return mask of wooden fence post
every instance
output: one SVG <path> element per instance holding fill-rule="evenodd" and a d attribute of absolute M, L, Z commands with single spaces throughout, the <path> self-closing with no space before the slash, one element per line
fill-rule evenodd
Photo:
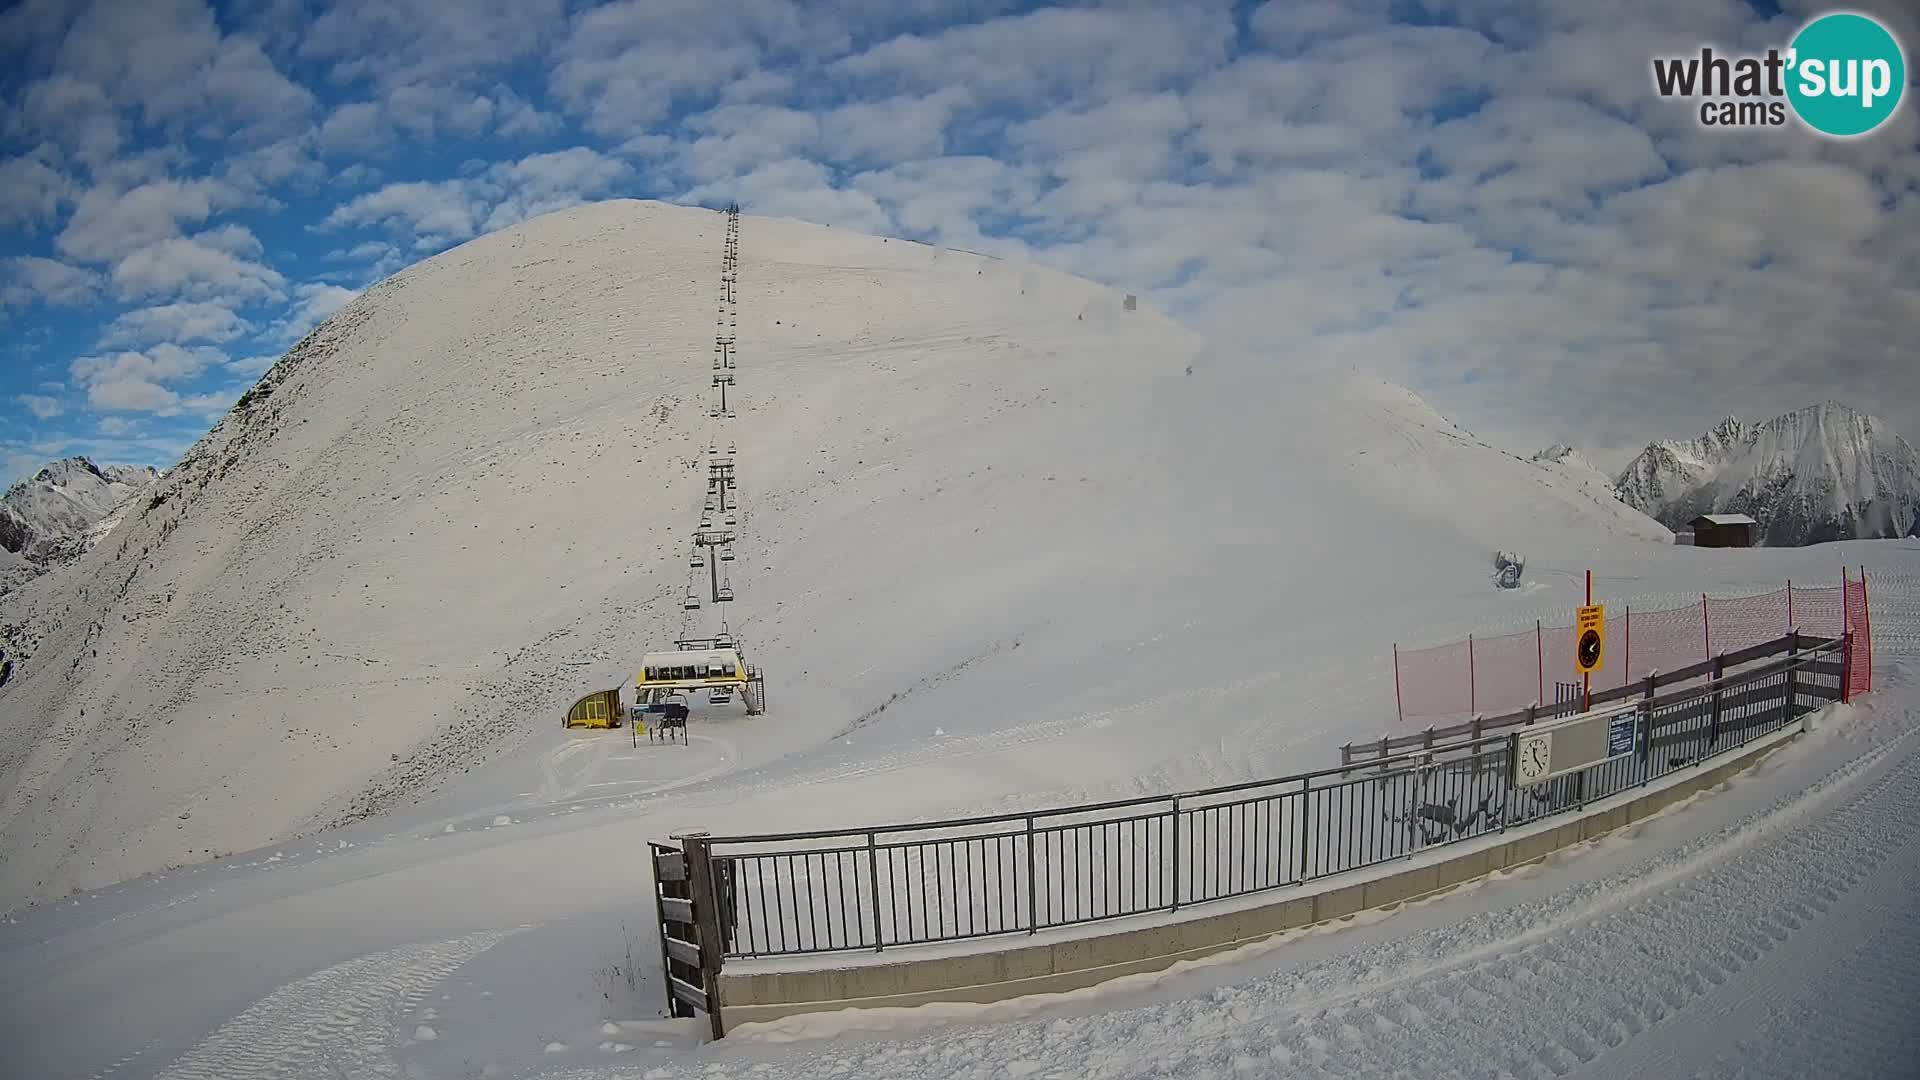
<path fill-rule="evenodd" d="M 703 989 L 706 995 L 712 1037 L 717 1040 L 723 1038 L 722 1004 L 718 980 L 724 957 L 724 947 L 720 928 L 719 907 L 708 847 L 709 833 L 698 832 L 677 835 L 673 838 L 680 840 L 687 864 L 689 892 L 699 938 Z"/>

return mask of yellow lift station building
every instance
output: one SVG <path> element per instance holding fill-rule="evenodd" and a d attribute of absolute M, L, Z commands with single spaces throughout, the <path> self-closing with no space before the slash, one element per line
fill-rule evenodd
<path fill-rule="evenodd" d="M 707 690 L 714 703 L 724 702 L 734 691 L 739 693 L 750 716 L 764 711 L 764 682 L 760 673 L 745 662 L 737 647 L 708 647 L 645 654 L 635 681 L 637 708 L 656 703 L 672 695 Z"/>

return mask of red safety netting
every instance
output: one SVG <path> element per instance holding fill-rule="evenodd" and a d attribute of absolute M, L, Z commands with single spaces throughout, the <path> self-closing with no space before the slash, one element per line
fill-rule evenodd
<path fill-rule="evenodd" d="M 1596 689 L 1642 680 L 1653 672 L 1670 672 L 1781 637 L 1793 629 L 1812 636 L 1836 637 L 1853 630 L 1854 644 L 1847 657 L 1849 696 L 1871 688 L 1871 638 L 1865 578 L 1837 587 L 1788 587 L 1762 595 L 1730 598 L 1702 597 L 1698 603 L 1669 609 L 1625 609 L 1609 613 L 1607 656 L 1591 682 Z M 1395 649 L 1396 690 L 1402 719 L 1434 720 L 1517 711 L 1533 703 L 1552 704 L 1555 684 L 1575 678 L 1573 626 L 1567 624 L 1413 650 Z"/>
<path fill-rule="evenodd" d="M 1844 586 L 1843 617 L 1846 627 L 1853 634 L 1846 658 L 1846 698 L 1869 692 L 1872 687 L 1872 643 L 1870 610 L 1868 602 L 1868 589 L 1863 570 L 1860 580 L 1848 580 Z"/>

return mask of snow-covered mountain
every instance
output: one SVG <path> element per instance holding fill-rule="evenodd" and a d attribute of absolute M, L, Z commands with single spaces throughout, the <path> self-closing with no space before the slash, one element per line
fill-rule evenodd
<path fill-rule="evenodd" d="M 1560 478 L 1569 486 L 1593 502 L 1601 514 L 1629 521 L 1635 534 L 1664 542 L 1672 542 L 1672 532 L 1667 526 L 1623 502 L 1615 489 L 1615 481 L 1596 466 L 1577 449 L 1566 444 L 1557 444 L 1533 455 L 1531 461 L 1535 466 Z"/>
<path fill-rule="evenodd" d="M 0 550 L 14 557 L 6 562 L 8 571 L 32 573 L 77 557 L 104 533 L 104 528 L 131 500 L 157 482 L 161 473 L 149 466 L 100 466 L 84 456 L 53 461 L 0 496 Z M 0 592 L 7 587 L 6 575 L 0 572 Z"/>
<path fill-rule="evenodd" d="M 1027 749 L 1018 771 L 1036 783 L 1171 790 L 1302 765 L 1266 695 L 1353 686 L 1350 722 L 1371 735 L 1394 699 L 1377 674 L 1395 635 L 1454 636 L 1472 627 L 1410 623 L 1409 611 L 1468 621 L 1487 595 L 1486 554 L 1514 548 L 1536 562 L 1638 572 L 1664 532 L 1641 514 L 1463 432 L 1403 387 L 1212 350 L 1195 333 L 1108 287 L 1031 265 L 779 219 L 744 219 L 736 289 L 718 288 L 726 219 L 709 210 L 616 200 L 542 216 L 432 257 L 367 290 L 294 349 L 75 568 L 0 604 L 0 622 L 31 622 L 35 646 L 0 698 L 0 906 L 238 851 L 401 807 L 529 747 L 555 747 L 556 717 L 582 692 L 628 683 L 640 653 L 727 625 L 768 675 L 773 712 L 750 721 L 714 716 L 694 743 L 702 776 L 772 767 L 836 769 L 843 756 L 971 738 L 999 747 L 1007 730 L 1072 731 L 1070 771 Z M 739 557 L 728 570 L 736 601 L 685 611 L 691 535 L 705 496 L 707 446 L 738 443 Z M 884 812 L 906 814 L 1005 797 L 1004 769 L 961 769 L 918 777 Z M 731 420 L 709 411 L 716 330 L 738 324 Z M 789 824 L 875 810 L 821 784 L 822 801 L 785 807 Z M 569 765 L 542 772 L 553 785 L 590 779 Z M 1317 731 L 1342 723 L 1329 703 L 1312 712 Z"/>
<path fill-rule="evenodd" d="M 1830 400 L 1752 426 L 1730 416 L 1698 439 L 1660 441 L 1649 445 L 1615 480 L 1618 497 L 1672 528 L 1682 528 L 1701 513 L 1745 513 L 1759 522 L 1757 541 L 1772 546 L 1794 546 L 1838 540 L 1907 536 L 1920 524 L 1920 458 L 1910 444 L 1876 417 Z"/>

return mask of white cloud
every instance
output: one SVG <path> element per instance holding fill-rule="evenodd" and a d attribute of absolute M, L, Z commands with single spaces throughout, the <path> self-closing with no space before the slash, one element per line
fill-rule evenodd
<path fill-rule="evenodd" d="M 415 182 L 390 184 L 335 207 L 321 227 L 383 226 L 410 240 L 414 251 L 429 250 L 616 192 L 633 177 L 630 164 L 582 146 L 493 164 L 475 163 L 474 176 L 431 183 Z"/>
<path fill-rule="evenodd" d="M 123 313 L 108 327 L 100 342 L 101 347 L 137 346 L 155 342 L 228 341 L 249 331 L 252 326 L 227 307 L 208 302 L 185 302 L 155 306 Z"/>
<path fill-rule="evenodd" d="M 36 156 L 20 156 L 0 161 L 0 227 L 33 227 L 55 220 L 62 206 L 71 203 L 74 186 L 66 176 Z"/>
<path fill-rule="evenodd" d="M 477 219 L 484 209 L 482 202 L 470 195 L 466 181 L 451 180 L 438 182 L 408 182 L 388 184 L 377 190 L 358 196 L 333 210 L 322 223 L 326 227 L 374 226 L 383 225 L 411 234 L 416 248 L 424 249 L 467 239 L 475 235 Z"/>
<path fill-rule="evenodd" d="M 495 133 L 502 138 L 535 138 L 554 134 L 564 126 L 564 122 L 557 114 L 539 109 L 505 87 L 498 89 L 494 101 Z"/>
<path fill-rule="evenodd" d="M 1235 31 L 1232 13 L 1226 3 L 1193 0 L 1179 5 L 1094 9 L 1054 8 L 943 30 L 930 35 L 904 34 L 834 63 L 833 73 L 875 84 L 925 88 L 966 87 L 983 97 L 1030 107 L 1044 102 L 1105 100 L 1133 91 L 1157 90 L 1225 63 Z"/>
<path fill-rule="evenodd" d="M 381 149 L 392 140 L 392 134 L 379 101 L 357 101 L 338 106 L 325 119 L 318 130 L 316 140 L 322 151 L 334 155 L 366 154 Z"/>
<path fill-rule="evenodd" d="M 524 57 L 538 53 L 564 26 L 564 0 L 478 0 L 454 5 L 431 0 L 339 0 L 307 26 L 299 52 L 305 58 L 332 62 L 329 78 L 337 84 L 365 82 L 382 93 L 407 85 L 454 86 L 509 66 Z"/>
<path fill-rule="evenodd" d="M 530 218 L 615 193 L 632 177 L 632 169 L 627 163 L 586 148 L 578 147 L 557 152 L 531 155 L 516 162 L 497 165 L 487 171 L 486 180 L 500 195 L 483 226 L 488 231 L 507 227 Z"/>
<path fill-rule="evenodd" d="M 26 406 L 38 419 L 45 420 L 61 416 L 67 411 L 65 405 L 58 399 L 42 395 L 27 394 L 16 396 L 15 400 Z"/>
<path fill-rule="evenodd" d="M 79 306 L 92 302 L 100 293 L 102 277 L 94 271 L 38 256 L 10 256 L 4 260 L 5 274 L 0 277 L 0 306 L 23 306 L 37 301 L 56 306 Z"/>
<path fill-rule="evenodd" d="M 102 88 L 115 104 L 135 110 L 146 124 L 172 131 L 204 128 L 209 121 L 220 121 L 222 134 L 301 126 L 314 101 L 310 93 L 282 76 L 253 39 L 222 34 L 207 6 L 199 0 L 98 0 L 79 13 L 62 44 L 56 62 L 62 75 Z"/>
<path fill-rule="evenodd" d="M 227 370 L 237 375 L 256 378 L 263 374 L 282 358 L 278 355 L 263 355 L 229 360 L 223 365 Z"/>
<path fill-rule="evenodd" d="M 159 241 L 180 234 L 182 223 L 199 224 L 232 199 L 231 191 L 213 180 L 179 181 L 169 180 L 145 183 L 125 191 L 96 186 L 81 196 L 66 228 L 56 237 L 56 246 L 66 255 L 90 262 L 108 262 Z"/>
<path fill-rule="evenodd" d="M 330 261 L 365 261 L 383 259 L 395 250 L 392 244 L 380 241 L 366 241 L 350 248 L 330 251 L 323 257 Z"/>
<path fill-rule="evenodd" d="M 575 14 L 550 76 L 550 92 L 567 110 L 582 117 L 588 130 L 602 135 L 628 137 L 643 134 L 682 103 L 711 99 L 740 81 L 756 78 L 769 63 L 785 58 L 812 63 L 844 51 L 850 39 L 844 22 L 830 9 L 804 6 L 785 0 L 745 0 L 728 6 L 721 18 L 699 0 L 625 0 Z"/>
<path fill-rule="evenodd" d="M 42 140 L 95 170 L 102 168 L 113 160 L 124 143 L 118 114 L 105 89 L 62 72 L 29 84 L 19 105 L 0 118 L 0 129 L 19 139 Z"/>
<path fill-rule="evenodd" d="M 298 340 L 350 302 L 359 292 L 323 282 L 305 282 L 294 287 L 294 298 L 287 316 L 273 325 L 272 338 L 283 344 L 290 344 Z"/>
<path fill-rule="evenodd" d="M 121 437 L 136 433 L 140 428 L 140 422 L 133 418 L 118 416 L 106 416 L 99 419 L 97 429 L 101 434 L 112 437 Z"/>
<path fill-rule="evenodd" d="M 173 416 L 191 407 L 173 386 L 195 379 L 209 367 L 224 360 L 218 351 L 207 347 L 190 348 L 163 343 L 142 351 L 130 351 L 78 358 L 70 367 L 71 374 L 87 391 L 89 405 L 98 410 L 116 412 L 147 412 Z"/>
<path fill-rule="evenodd" d="M 197 299 L 216 299 L 234 303 L 276 299 L 284 295 L 284 278 L 278 271 L 232 250 L 233 234 L 222 229 L 191 237 L 173 237 L 131 251 L 115 265 L 111 277 L 120 296 L 130 299 L 162 295 L 176 295 Z"/>

